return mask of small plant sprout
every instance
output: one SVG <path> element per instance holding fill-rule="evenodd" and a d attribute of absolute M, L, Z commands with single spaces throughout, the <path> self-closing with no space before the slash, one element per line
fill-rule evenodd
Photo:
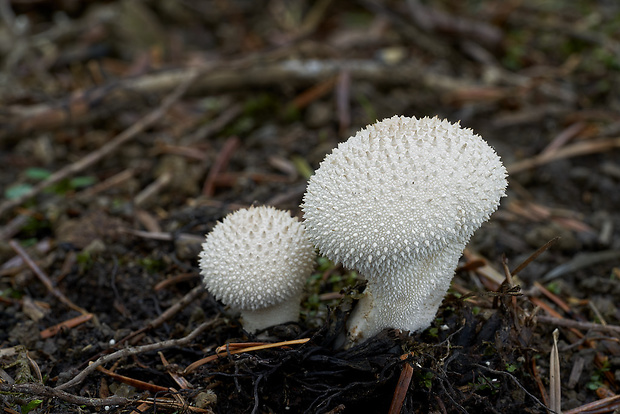
<path fill-rule="evenodd" d="M 368 339 L 387 327 L 413 332 L 427 328 L 433 320 L 452 279 L 459 257 L 474 232 L 497 208 L 507 186 L 506 171 L 498 155 L 483 139 L 470 130 L 436 117 L 420 119 L 396 116 L 368 126 L 329 153 L 309 181 L 302 206 L 307 234 L 322 254 L 330 259 L 358 272 L 369 281 L 365 292 L 348 320 L 348 346 Z"/>
<path fill-rule="evenodd" d="M 264 206 L 239 210 L 226 216 L 207 236 L 199 257 L 199 263 L 204 283 L 208 291 L 225 304 L 241 312 L 241 321 L 245 330 L 252 333 L 265 328 L 287 322 L 298 321 L 301 295 L 303 288 L 314 267 L 315 252 L 314 248 L 306 236 L 302 223 L 287 212 Z"/>

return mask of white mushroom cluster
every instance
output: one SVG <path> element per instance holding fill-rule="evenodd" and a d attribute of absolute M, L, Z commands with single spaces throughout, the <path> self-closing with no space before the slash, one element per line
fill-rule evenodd
<path fill-rule="evenodd" d="M 506 171 L 495 151 L 479 136 L 457 124 L 435 118 L 420 119 L 396 116 L 369 126 L 338 146 L 324 160 L 309 182 L 302 207 L 307 234 L 322 254 L 332 260 L 357 271 L 368 280 L 365 296 L 359 301 L 348 322 L 350 345 L 373 336 L 385 328 L 395 328 L 412 332 L 424 329 L 430 325 L 449 286 L 460 256 L 473 233 L 497 208 L 507 186 Z"/>
<path fill-rule="evenodd" d="M 239 210 L 226 216 L 207 236 L 200 256 L 199 263 L 205 286 L 216 298 L 232 308 L 240 311 L 244 329 L 252 333 L 270 326 L 298 320 L 301 295 L 306 281 L 313 269 L 316 250 L 307 238 L 302 224 L 285 211 L 265 206 Z"/>

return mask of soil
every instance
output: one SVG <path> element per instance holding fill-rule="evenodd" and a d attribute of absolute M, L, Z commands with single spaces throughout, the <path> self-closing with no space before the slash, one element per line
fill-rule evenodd
<path fill-rule="evenodd" d="M 540 2 L 528 0 L 507 2 L 289 1 L 10 1 L 2 3 L 0 34 L 0 189 L 0 405 L 6 413 L 150 412 L 281 413 L 427 413 L 544 413 L 549 407 L 568 413 L 619 410 L 620 342 L 620 3 L 609 1 Z M 300 321 L 271 328 L 257 336 L 244 332 L 236 315 L 202 289 L 197 260 L 205 234 L 230 212 L 253 205 L 273 205 L 301 218 L 300 205 L 308 178 L 328 152 L 364 126 L 391 115 L 438 116 L 472 129 L 497 150 L 509 172 L 509 189 L 499 209 L 471 240 L 432 327 L 411 335 L 391 329 L 348 351 L 336 346 L 365 280 L 355 273 L 320 257 L 305 290 Z M 275 343 L 271 348 L 237 352 L 241 343 Z M 559 330 L 555 351 L 553 331 Z"/>

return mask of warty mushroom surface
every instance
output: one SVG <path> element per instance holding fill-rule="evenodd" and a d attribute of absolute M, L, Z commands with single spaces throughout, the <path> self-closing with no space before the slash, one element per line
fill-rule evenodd
<path fill-rule="evenodd" d="M 498 155 L 483 139 L 470 130 L 436 117 L 419 119 L 395 116 L 369 126 L 339 145 L 324 160 L 309 181 L 302 206 L 307 235 L 324 256 L 360 273 L 368 282 L 365 293 L 350 316 L 348 323 L 348 345 L 358 343 L 373 336 L 385 328 L 395 328 L 412 332 L 425 329 L 430 325 L 449 286 L 462 251 L 475 231 L 497 208 L 507 186 L 506 171 Z"/>
<path fill-rule="evenodd" d="M 252 333 L 265 328 L 287 322 L 298 320 L 301 296 L 303 288 L 314 267 L 315 249 L 306 236 L 302 223 L 287 212 L 266 206 L 262 206 L 239 210 L 226 216 L 207 236 L 199 257 L 199 263 L 204 283 L 208 291 L 225 304 L 236 310 L 240 311 L 242 324 L 245 330 Z"/>

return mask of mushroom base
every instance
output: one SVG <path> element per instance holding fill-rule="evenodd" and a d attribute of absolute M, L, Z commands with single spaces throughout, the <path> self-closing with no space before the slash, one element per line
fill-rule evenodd
<path fill-rule="evenodd" d="M 283 303 L 269 307 L 256 310 L 241 310 L 241 322 L 244 330 L 250 333 L 255 333 L 260 330 L 273 326 L 288 322 L 295 322 L 299 320 L 300 304 L 301 297 L 297 296 Z"/>
<path fill-rule="evenodd" d="M 399 269 L 388 275 L 368 276 L 368 284 L 363 296 L 359 301 L 351 314 L 347 323 L 348 331 L 348 342 L 347 347 L 363 342 L 387 328 L 398 329 L 405 331 L 414 332 L 423 330 L 430 326 L 449 287 L 464 246 L 449 247 L 442 251 L 417 260 L 406 267 Z"/>

